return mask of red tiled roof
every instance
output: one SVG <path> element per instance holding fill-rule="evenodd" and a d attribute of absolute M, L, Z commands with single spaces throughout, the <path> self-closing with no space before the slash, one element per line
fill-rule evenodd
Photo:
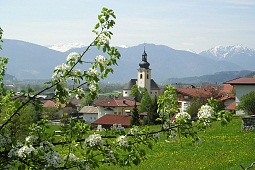
<path fill-rule="evenodd" d="M 63 108 L 67 105 L 63 104 L 60 104 L 61 103 L 57 102 L 56 103 L 51 100 L 47 100 L 43 105 L 43 107 L 48 107 L 46 108 L 50 107 L 57 108 L 57 107 L 59 104 L 61 105 L 61 108 Z"/>
<path fill-rule="evenodd" d="M 235 97 L 235 95 L 233 94 L 225 94 L 225 95 L 217 99 L 220 101 L 223 101 L 229 99 L 234 99 Z"/>
<path fill-rule="evenodd" d="M 101 125 L 107 125 L 120 124 L 125 127 L 129 127 L 130 126 L 130 122 L 131 116 L 121 115 L 109 114 L 107 114 L 98 119 L 93 122 L 92 123 L 92 124 Z"/>
<path fill-rule="evenodd" d="M 233 102 L 227 106 L 226 105 L 225 110 L 235 110 L 236 104 L 235 100 L 234 102 Z"/>
<path fill-rule="evenodd" d="M 228 84 L 223 84 L 223 91 L 227 93 L 231 92 L 232 91 L 234 87 L 232 85 Z"/>
<path fill-rule="evenodd" d="M 209 94 L 211 93 L 201 88 L 178 88 L 177 91 L 177 93 L 181 93 L 189 96 L 196 97 L 210 97 L 211 94 Z"/>
<path fill-rule="evenodd" d="M 135 101 L 125 98 L 110 98 L 112 99 L 108 99 L 94 104 L 97 106 L 115 107 L 124 107 L 133 106 L 135 105 Z M 140 105 L 140 103 L 138 102 L 136 102 L 136 105 Z"/>
<path fill-rule="evenodd" d="M 225 82 L 224 83 L 224 84 L 239 85 L 255 85 L 255 78 L 239 78 Z"/>

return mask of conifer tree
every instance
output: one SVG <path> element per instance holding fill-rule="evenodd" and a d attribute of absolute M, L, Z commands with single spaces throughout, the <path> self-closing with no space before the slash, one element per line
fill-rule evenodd
<path fill-rule="evenodd" d="M 137 106 L 136 104 L 136 100 L 137 100 L 135 97 L 135 105 L 132 112 L 132 117 L 130 121 L 130 125 L 133 126 L 139 126 L 140 124 L 140 119 Z"/>

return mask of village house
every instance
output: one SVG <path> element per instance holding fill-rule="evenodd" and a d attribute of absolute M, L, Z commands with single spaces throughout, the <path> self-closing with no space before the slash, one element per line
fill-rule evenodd
<path fill-rule="evenodd" d="M 85 106 L 77 113 L 79 113 L 79 117 L 82 117 L 85 122 L 89 124 L 90 124 L 94 121 L 98 119 L 98 111 L 97 107 L 93 106 Z"/>
<path fill-rule="evenodd" d="M 195 86 L 191 85 L 185 88 L 177 88 L 176 90 L 177 94 L 177 98 L 179 106 L 179 111 L 182 112 L 186 110 L 192 100 L 198 98 L 202 100 L 206 100 L 210 98 L 212 98 L 211 97 L 223 102 L 225 106 L 225 110 L 233 111 L 234 108 L 233 107 L 232 103 L 234 100 L 234 94 L 232 93 L 233 89 L 233 86 L 225 84 L 202 84 L 200 88 L 196 88 Z"/>
<path fill-rule="evenodd" d="M 230 105 L 237 106 L 240 104 L 240 100 L 242 96 L 249 93 L 253 91 L 255 91 L 255 78 L 238 78 L 236 79 L 230 80 L 226 82 L 223 83 L 225 84 L 229 84 L 235 87 L 236 94 L 235 95 L 235 103 L 233 103 Z M 236 115 L 244 115 L 245 113 L 241 110 L 236 110 Z"/>
<path fill-rule="evenodd" d="M 79 107 L 81 102 L 80 100 L 76 98 L 72 98 L 70 102 L 67 104 L 62 104 L 58 102 L 54 102 L 54 101 L 50 99 L 44 100 L 42 100 L 43 105 L 42 103 L 43 108 L 49 109 L 47 110 L 51 112 L 52 112 L 54 116 L 50 119 L 57 119 L 61 118 L 64 113 L 66 113 L 71 117 L 76 117 L 78 113 L 78 107 Z M 60 110 L 58 107 L 60 104 Z M 46 109 L 45 111 L 47 112 Z"/>
<path fill-rule="evenodd" d="M 59 119 L 64 113 L 68 113 L 71 112 L 71 108 L 67 107 L 66 108 L 66 104 L 62 104 L 58 102 L 55 102 L 51 100 L 47 100 L 43 101 L 43 108 L 45 108 L 44 112 L 43 114 L 47 113 L 47 115 L 48 115 L 50 119 Z M 57 107 L 60 106 L 60 109 Z M 49 114 L 50 112 L 50 116 Z"/>
<path fill-rule="evenodd" d="M 103 116 L 96 120 L 97 121 L 92 122 L 93 125 L 97 125 L 98 126 L 98 130 L 102 131 L 102 128 L 110 129 L 114 124 L 118 126 L 124 127 L 127 128 L 125 127 L 130 127 L 130 123 L 131 117 L 130 115 L 119 115 L 111 114 L 107 114 Z"/>
<path fill-rule="evenodd" d="M 210 92 L 206 90 L 201 88 L 197 88 L 193 86 L 189 86 L 191 87 L 183 88 L 177 88 L 176 90 L 178 103 L 179 105 L 179 112 L 183 112 L 186 111 L 186 110 L 189 105 L 191 101 L 197 98 L 203 99 L 207 100 L 206 99 L 210 98 Z"/>
<path fill-rule="evenodd" d="M 133 99 L 127 98 L 123 98 L 113 97 L 115 98 L 110 98 L 106 100 L 99 102 L 95 103 L 95 105 L 98 109 L 98 118 L 99 118 L 107 114 L 123 115 L 130 114 L 133 109 L 135 105 L 135 101 Z M 141 104 L 138 102 L 136 102 L 136 105 L 138 106 Z"/>

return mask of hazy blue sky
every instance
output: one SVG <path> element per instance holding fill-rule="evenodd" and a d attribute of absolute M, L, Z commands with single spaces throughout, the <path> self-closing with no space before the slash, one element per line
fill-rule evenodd
<path fill-rule="evenodd" d="M 132 46 L 144 43 L 151 43 L 165 45 L 173 48 L 182 50 L 191 49 L 197 52 L 211 48 L 218 45 L 223 45 L 223 46 L 240 44 L 247 47 L 255 48 L 255 0 L 155 0 L 60 0 L 0 0 L 0 25 L 4 31 L 3 37 L 7 39 L 18 39 L 42 45 L 50 45 L 60 43 L 71 43 L 80 42 L 87 44 L 92 40 L 93 34 L 91 31 L 97 21 L 97 17 L 103 6 L 114 10 L 117 17 L 116 25 L 113 31 L 114 35 L 111 45 L 125 45 Z"/>

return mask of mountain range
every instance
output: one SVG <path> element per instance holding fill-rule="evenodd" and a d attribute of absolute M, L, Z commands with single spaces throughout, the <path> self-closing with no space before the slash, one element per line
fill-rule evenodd
<path fill-rule="evenodd" d="M 143 51 L 146 50 L 148 61 L 152 70 L 152 77 L 156 82 L 160 83 L 164 82 L 170 78 L 180 78 L 196 76 L 201 76 L 223 71 L 228 71 L 255 70 L 254 60 L 255 58 L 255 50 L 246 48 L 241 46 L 217 47 L 202 52 L 198 54 L 188 51 L 174 49 L 164 45 L 146 44 L 142 44 L 131 47 L 118 47 L 118 49 L 121 54 L 121 58 L 118 62 L 118 66 L 114 66 L 114 73 L 105 80 L 107 82 L 118 82 L 123 83 L 127 82 L 132 78 L 136 78 Z M 50 79 L 55 66 L 60 64 L 66 61 L 66 56 L 73 51 L 80 53 L 85 49 L 84 47 L 71 49 L 65 52 L 58 51 L 42 46 L 24 41 L 4 39 L 2 45 L 2 49 L 0 52 L 0 56 L 9 58 L 9 62 L 7 66 L 7 73 L 14 76 L 19 80 L 30 79 Z M 107 56 L 101 51 L 99 51 L 95 48 L 91 48 L 85 56 L 84 61 L 93 61 L 95 56 L 100 55 Z M 84 64 L 80 69 L 85 69 L 90 67 L 90 64 Z"/>

